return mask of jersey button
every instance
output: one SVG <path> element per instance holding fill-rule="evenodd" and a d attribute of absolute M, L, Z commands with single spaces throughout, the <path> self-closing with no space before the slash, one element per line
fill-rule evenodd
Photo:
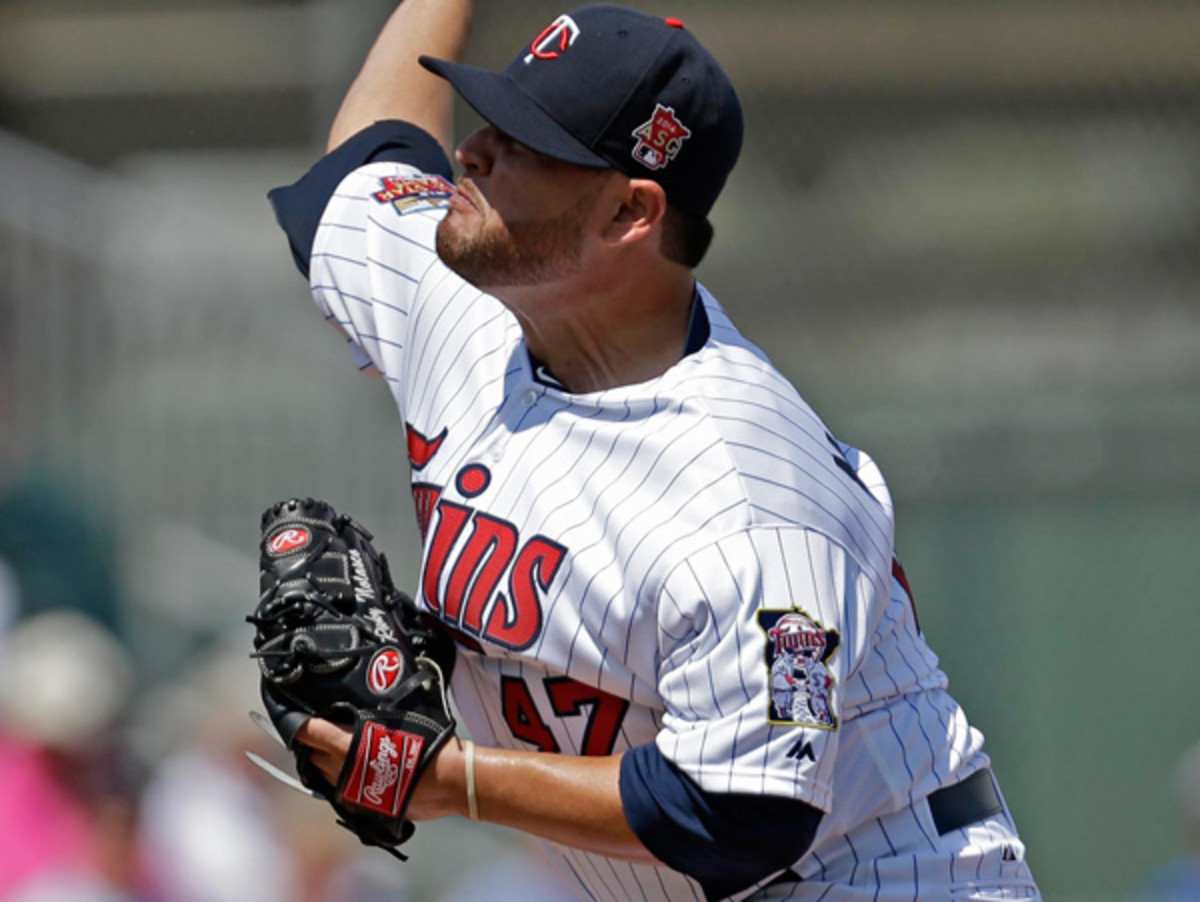
<path fill-rule="evenodd" d="M 523 396 L 523 400 L 526 406 L 532 407 L 537 403 L 538 397 L 538 392 L 534 389 L 531 388 L 526 390 Z"/>

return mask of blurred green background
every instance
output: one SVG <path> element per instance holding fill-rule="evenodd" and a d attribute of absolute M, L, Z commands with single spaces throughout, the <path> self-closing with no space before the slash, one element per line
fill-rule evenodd
<path fill-rule="evenodd" d="M 725 64 L 742 94 L 749 128 L 743 159 L 714 215 L 718 241 L 699 275 L 845 440 L 872 453 L 898 501 L 897 548 L 915 588 L 923 626 L 990 751 L 1048 900 L 1131 899 L 1142 877 L 1182 848 L 1170 770 L 1200 735 L 1200 615 L 1195 578 L 1200 532 L 1200 4 L 1194 0 L 676 0 L 632 5 L 683 18 Z M 135 671 L 130 707 L 185 672 L 222 641 L 248 644 L 259 511 L 291 494 L 323 495 L 372 526 L 409 583 L 417 561 L 403 431 L 383 385 L 362 379 L 309 302 L 264 197 L 267 189 L 295 179 L 316 159 L 337 102 L 392 4 L 375 0 L 9 0 L 0 11 L 0 560 L 16 576 L 7 605 L 11 623 L 65 603 L 86 608 L 118 633 Z M 540 1 L 481 2 L 471 61 L 498 67 L 561 9 Z M 424 826 L 409 879 L 415 899 L 433 899 L 455 860 L 435 848 L 456 826 Z"/>

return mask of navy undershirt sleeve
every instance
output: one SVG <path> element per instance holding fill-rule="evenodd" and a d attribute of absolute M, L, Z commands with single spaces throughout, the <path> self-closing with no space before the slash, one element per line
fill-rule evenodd
<path fill-rule="evenodd" d="M 276 214 L 277 221 L 287 235 L 298 270 L 307 278 L 312 248 L 321 217 L 334 191 L 349 173 L 370 162 L 393 161 L 408 163 L 426 173 L 452 179 L 450 162 L 441 147 L 431 135 L 413 124 L 396 120 L 386 120 L 375 123 L 352 137 L 321 159 L 295 184 L 275 189 L 268 194 Z"/>
<path fill-rule="evenodd" d="M 707 793 L 651 743 L 628 751 L 621 760 L 620 789 L 624 811 L 631 828 L 651 853 L 664 863 L 700 882 L 709 901 L 724 898 L 794 864 L 808 849 L 822 817 L 822 811 L 799 800 L 773 796 Z"/>

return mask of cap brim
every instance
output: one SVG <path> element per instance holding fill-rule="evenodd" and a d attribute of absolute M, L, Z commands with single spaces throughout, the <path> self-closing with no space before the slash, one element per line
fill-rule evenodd
<path fill-rule="evenodd" d="M 612 168 L 613 163 L 592 150 L 556 122 L 505 74 L 421 55 L 419 62 L 428 70 L 450 82 L 461 97 L 490 124 L 519 143 L 537 152 L 562 161 L 589 168 Z"/>

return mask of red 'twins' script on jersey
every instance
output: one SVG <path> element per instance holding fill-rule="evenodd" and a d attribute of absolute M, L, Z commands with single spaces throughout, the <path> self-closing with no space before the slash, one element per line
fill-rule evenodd
<path fill-rule="evenodd" d="M 543 619 L 542 600 L 569 549 L 539 534 L 523 542 L 515 525 L 465 505 L 442 499 L 436 505 L 421 583 L 422 597 L 429 611 L 468 635 L 515 650 L 527 648 L 539 637 Z"/>

